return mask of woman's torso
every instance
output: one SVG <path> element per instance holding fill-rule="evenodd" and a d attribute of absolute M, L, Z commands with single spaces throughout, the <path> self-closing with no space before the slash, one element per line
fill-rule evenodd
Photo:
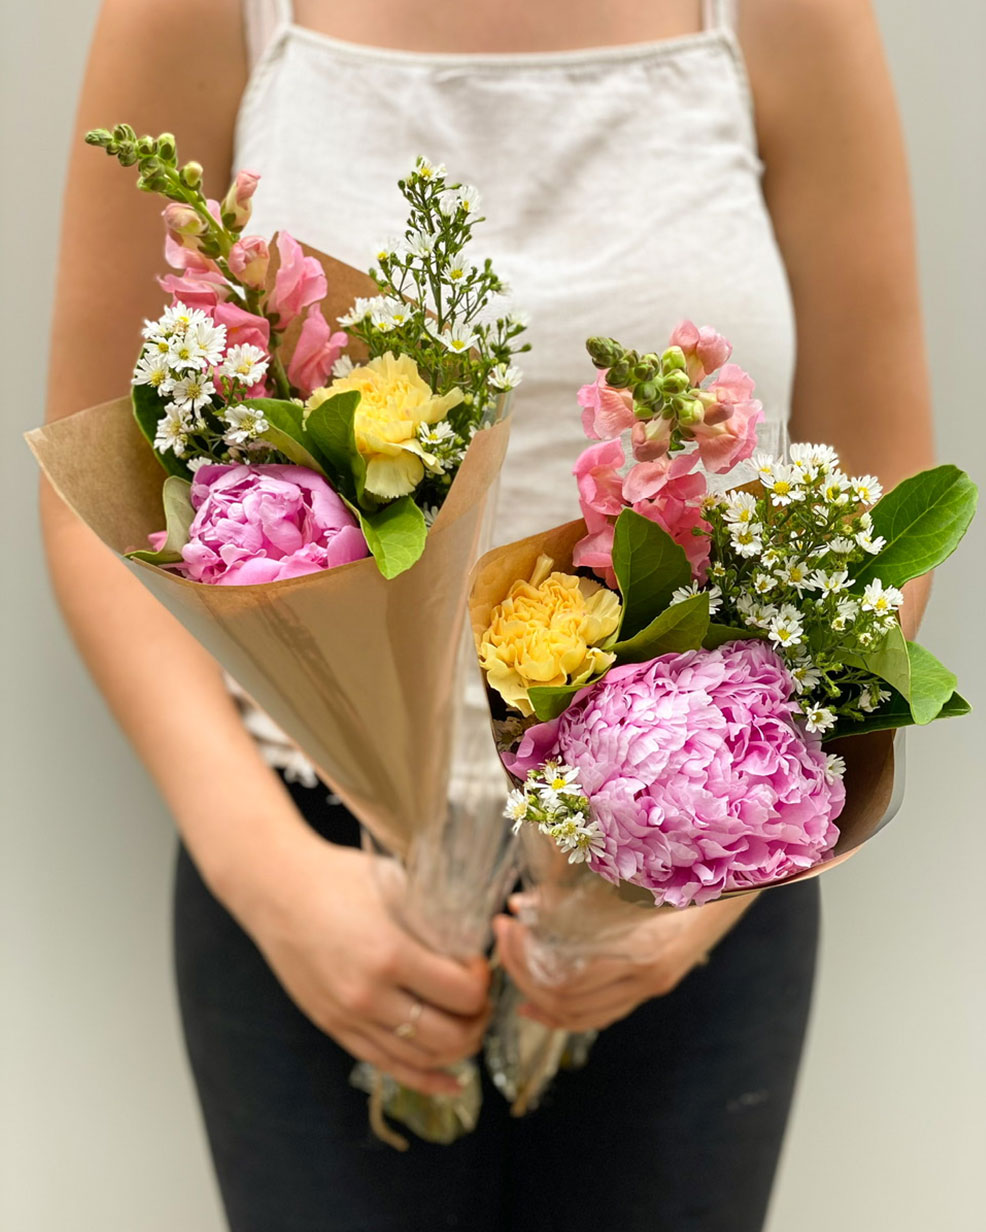
<path fill-rule="evenodd" d="M 571 467 L 584 444 L 574 391 L 592 375 L 583 341 L 601 332 L 644 350 L 660 346 L 681 317 L 714 325 L 733 341 L 735 358 L 754 375 L 768 420 L 780 424 L 788 417 L 794 357 L 794 327 L 788 285 L 763 198 L 749 90 L 726 3 L 707 3 L 707 25 L 702 32 L 662 42 L 570 52 L 495 55 L 406 53 L 354 45 L 296 26 L 286 0 L 245 0 L 248 29 L 258 59 L 242 101 L 236 134 L 235 165 L 262 172 L 251 228 L 267 235 L 280 227 L 356 266 L 367 267 L 378 241 L 400 229 L 404 207 L 395 183 L 420 154 L 447 164 L 451 177 L 478 185 L 487 222 L 477 228 L 476 256 L 489 256 L 512 287 L 513 304 L 530 315 L 531 353 L 522 357 L 525 378 L 515 397 L 510 453 L 502 475 L 496 540 L 516 539 L 579 514 Z"/>

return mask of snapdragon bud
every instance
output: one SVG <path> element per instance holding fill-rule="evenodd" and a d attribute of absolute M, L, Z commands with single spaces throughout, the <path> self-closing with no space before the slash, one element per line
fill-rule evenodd
<path fill-rule="evenodd" d="M 171 239 L 181 247 L 189 250 L 198 251 L 201 246 L 199 239 L 207 229 L 207 222 L 189 205 L 182 202 L 171 202 L 161 211 Z"/>
<path fill-rule="evenodd" d="M 704 407 L 699 398 L 680 396 L 672 400 L 672 405 L 679 423 L 685 429 L 703 421 L 704 415 Z"/>
<path fill-rule="evenodd" d="M 623 359 L 624 353 L 624 348 L 612 338 L 593 336 L 586 341 L 586 349 L 595 367 L 599 369 L 609 369 Z"/>
<path fill-rule="evenodd" d="M 90 145 L 104 148 L 108 147 L 112 140 L 112 135 L 110 131 L 104 128 L 96 128 L 86 132 L 84 139 L 85 143 Z"/>
<path fill-rule="evenodd" d="M 608 369 L 606 380 L 608 385 L 614 388 L 625 388 L 630 382 L 630 365 L 624 359 L 616 362 L 613 366 Z"/>
<path fill-rule="evenodd" d="M 137 142 L 137 153 L 140 158 L 144 158 L 156 154 L 156 141 L 150 136 L 145 134 L 140 137 Z"/>
<path fill-rule="evenodd" d="M 661 390 L 656 381 L 652 379 L 643 381 L 634 389 L 634 394 L 635 400 L 647 405 L 652 411 L 654 406 L 662 400 Z"/>
<path fill-rule="evenodd" d="M 224 199 L 221 208 L 221 215 L 224 225 L 235 231 L 241 231 L 249 220 L 252 210 L 251 200 L 256 190 L 260 177 L 258 173 L 242 170 L 237 174 Z"/>
<path fill-rule="evenodd" d="M 685 371 L 687 367 L 686 360 L 683 350 L 678 346 L 671 346 L 662 353 L 661 359 L 662 367 L 665 373 L 679 370 Z"/>
<path fill-rule="evenodd" d="M 174 135 L 170 133 L 161 133 L 157 139 L 156 146 L 156 151 L 158 155 L 163 161 L 173 164 L 176 158 L 176 141 Z"/>
<path fill-rule="evenodd" d="M 181 169 L 179 173 L 182 182 L 188 187 L 193 189 L 198 188 L 202 181 L 203 175 L 203 169 L 201 164 L 195 161 L 188 161 Z"/>
<path fill-rule="evenodd" d="M 113 140 L 120 144 L 135 144 L 137 139 L 136 131 L 128 124 L 121 123 L 116 125 L 112 131 Z"/>

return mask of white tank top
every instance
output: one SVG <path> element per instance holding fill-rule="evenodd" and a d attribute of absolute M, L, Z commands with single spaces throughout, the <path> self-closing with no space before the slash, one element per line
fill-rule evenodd
<path fill-rule="evenodd" d="M 510 448 L 501 478 L 494 538 L 505 543 L 579 516 L 572 464 L 585 445 L 575 394 L 594 373 L 583 346 L 587 336 L 603 333 L 641 350 L 659 349 L 682 317 L 714 326 L 734 342 L 734 359 L 754 376 L 774 440 L 788 417 L 794 355 L 794 326 L 788 284 L 762 194 L 750 89 L 735 32 L 734 0 L 704 0 L 703 29 L 696 34 L 643 44 L 546 53 L 462 54 L 404 52 L 348 43 L 294 24 L 290 0 L 243 0 L 252 72 L 238 112 L 233 166 L 261 172 L 250 230 L 267 236 L 279 228 L 358 267 L 367 269 L 381 240 L 403 229 L 404 203 L 395 184 L 420 154 L 446 164 L 452 177 L 480 188 L 486 222 L 476 229 L 475 256 L 491 256 L 498 273 L 511 284 L 514 307 L 529 313 L 531 352 L 519 358 L 525 377 L 514 398 Z M 231 683 L 248 725 L 269 763 L 313 786 L 314 771 L 278 728 Z"/>
<path fill-rule="evenodd" d="M 395 184 L 419 154 L 446 164 L 451 176 L 479 187 L 486 221 L 477 228 L 474 246 L 511 285 L 514 305 L 530 315 L 531 352 L 518 358 L 525 378 L 515 395 L 510 449 L 502 476 L 495 538 L 506 542 L 579 516 L 572 465 L 585 444 L 575 393 L 594 373 L 583 346 L 587 336 L 603 333 L 642 350 L 660 349 L 680 318 L 713 325 L 734 342 L 733 358 L 753 375 L 769 421 L 787 421 L 795 333 L 787 281 L 761 191 L 751 99 L 729 0 L 706 0 L 704 28 L 697 33 L 654 43 L 545 53 L 465 54 L 403 52 L 347 43 L 294 24 L 290 0 L 245 0 L 246 27 L 253 66 L 237 119 L 235 165 L 262 173 L 250 229 L 266 235 L 281 227 L 314 246 L 366 269 L 380 240 L 403 229 L 404 203 Z"/>

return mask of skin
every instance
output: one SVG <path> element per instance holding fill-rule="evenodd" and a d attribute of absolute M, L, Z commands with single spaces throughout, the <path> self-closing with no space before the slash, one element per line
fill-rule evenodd
<path fill-rule="evenodd" d="M 53 585 L 67 622 L 95 680 L 157 783 L 206 882 L 255 941 L 301 1011 L 353 1053 L 423 1092 L 455 1089 L 442 1067 L 476 1051 L 487 1019 L 488 968 L 481 960 L 467 967 L 426 951 L 387 916 L 365 854 L 329 844 L 311 831 L 240 723 L 213 661 L 43 485 L 42 516 Z M 800 338 L 792 424 L 794 438 L 833 443 L 852 473 L 875 473 L 887 487 L 932 462 L 929 404 L 905 163 L 895 107 L 874 17 L 866 0 L 743 0 L 740 33 L 755 97 L 766 199 L 791 280 Z M 127 119 L 141 132 L 174 131 L 182 155 L 205 164 L 210 192 L 220 196 L 230 177 L 233 125 L 246 74 L 239 0 L 104 0 L 74 131 Z M 54 319 L 48 414 L 51 419 L 116 396 L 137 352 L 137 321 L 159 315 L 162 230 L 158 212 L 114 162 L 77 142 L 71 156 Z M 656 40 L 693 33 L 700 25 L 696 0 L 596 3 L 592 0 L 480 0 L 466 7 L 449 0 L 298 0 L 297 23 L 351 41 L 423 51 L 539 51 Z M 503 961 L 529 999 L 528 1013 L 549 1025 L 585 1029 L 609 1025 L 650 997 L 667 994 L 711 951 L 753 901 L 751 897 L 648 918 L 633 946 L 645 961 L 596 960 L 565 984 L 543 990 L 526 971 L 523 925 L 506 914 L 494 922 Z M 424 1006 L 413 1041 L 394 1035 L 418 999 Z M 913 632 L 924 598 L 924 588 L 910 588 L 904 628 Z M 195 31 L 178 56 L 160 54 L 178 29 Z"/>

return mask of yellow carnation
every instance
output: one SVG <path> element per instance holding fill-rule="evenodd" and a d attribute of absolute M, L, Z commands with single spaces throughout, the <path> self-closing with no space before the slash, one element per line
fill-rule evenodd
<path fill-rule="evenodd" d="M 611 664 L 615 657 L 597 646 L 617 629 L 622 608 L 618 596 L 595 581 L 552 571 L 553 561 L 542 554 L 529 581 L 514 582 L 506 598 L 492 610 L 490 624 L 482 638 L 479 651 L 480 662 L 490 686 L 526 717 L 534 714 L 527 690 L 533 686 L 556 686 L 588 682 Z"/>
<path fill-rule="evenodd" d="M 306 405 L 309 411 L 338 393 L 357 389 L 361 396 L 353 421 L 357 448 L 366 461 L 365 490 L 379 498 L 392 499 L 411 493 L 424 476 L 425 468 L 436 469 L 436 460 L 420 443 L 417 433 L 421 424 L 435 424 L 464 398 L 459 388 L 442 395 L 435 395 L 410 356 L 388 352 L 334 381 L 329 387 L 314 390 Z"/>

